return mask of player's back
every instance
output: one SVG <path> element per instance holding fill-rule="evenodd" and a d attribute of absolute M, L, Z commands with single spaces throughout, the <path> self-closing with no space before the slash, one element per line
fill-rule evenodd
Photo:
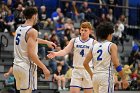
<path fill-rule="evenodd" d="M 112 43 L 108 41 L 104 41 L 102 42 L 98 42 L 95 44 L 94 45 L 92 50 L 93 58 L 94 71 L 92 72 L 97 73 L 109 73 L 107 74 L 112 73 L 113 68 L 111 60 L 110 47 Z"/>
<path fill-rule="evenodd" d="M 33 27 L 31 26 L 19 26 L 16 31 L 16 35 L 14 39 L 14 53 L 15 59 L 14 60 L 14 64 L 22 66 L 23 64 L 27 63 L 27 65 L 29 65 L 31 61 L 28 56 L 27 43 L 26 36 L 27 38 L 27 32 Z M 37 52 L 37 45 L 36 47 L 36 54 Z"/>
<path fill-rule="evenodd" d="M 73 61 L 73 66 L 76 67 L 84 68 L 83 63 L 84 60 L 90 49 L 92 48 L 94 40 L 91 38 L 90 37 L 87 41 L 83 41 L 79 38 L 81 37 L 77 37 L 76 39 L 75 37 L 74 44 L 74 52 L 73 50 L 74 54 Z M 94 67 L 93 66 L 92 62 L 89 63 L 90 67 Z"/>

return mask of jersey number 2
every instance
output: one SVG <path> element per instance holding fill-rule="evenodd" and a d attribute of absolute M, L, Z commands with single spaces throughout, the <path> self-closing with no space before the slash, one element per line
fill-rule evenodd
<path fill-rule="evenodd" d="M 84 49 L 82 49 L 80 53 L 80 54 L 83 58 L 84 54 Z"/>
<path fill-rule="evenodd" d="M 101 55 L 102 57 L 102 50 L 98 50 L 97 53 L 99 54 L 97 58 L 97 61 L 101 61 L 102 60 Z"/>
<path fill-rule="evenodd" d="M 16 45 L 19 45 L 20 39 L 21 34 L 17 34 L 16 39 Z"/>

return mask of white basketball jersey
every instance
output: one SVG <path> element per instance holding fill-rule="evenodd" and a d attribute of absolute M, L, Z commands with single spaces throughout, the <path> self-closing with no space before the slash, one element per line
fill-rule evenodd
<path fill-rule="evenodd" d="M 91 38 L 90 37 L 87 41 L 83 41 L 79 38 L 81 37 L 77 37 L 76 39 L 75 37 L 74 44 L 74 51 L 73 55 L 74 53 L 73 60 L 73 66 L 76 67 L 84 68 L 83 64 L 84 60 L 87 55 L 89 51 L 89 49 L 90 51 L 93 45 L 94 40 Z M 92 61 L 89 63 L 90 67 L 93 67 Z"/>
<path fill-rule="evenodd" d="M 93 73 L 103 73 L 112 74 L 113 70 L 113 66 L 111 61 L 110 48 L 110 47 L 112 43 L 108 41 L 103 41 L 105 42 L 98 42 L 95 44 L 94 45 L 92 49 L 93 59 L 93 64 L 94 66 Z"/>
<path fill-rule="evenodd" d="M 14 64 L 18 65 L 22 67 L 28 66 L 32 65 L 29 63 L 34 63 L 29 59 L 28 55 L 27 46 L 26 35 L 28 31 L 33 27 L 31 26 L 19 26 L 16 31 L 16 34 L 14 40 L 14 56 L 15 56 L 14 60 Z M 38 50 L 38 44 L 36 44 L 36 51 L 35 51 L 37 54 Z"/>

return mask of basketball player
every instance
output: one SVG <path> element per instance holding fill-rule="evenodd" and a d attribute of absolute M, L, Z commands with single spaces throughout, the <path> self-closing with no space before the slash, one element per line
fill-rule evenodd
<path fill-rule="evenodd" d="M 38 66 L 42 69 L 46 80 L 49 77 L 50 73 L 48 69 L 46 67 L 39 59 L 38 54 L 37 56 L 38 48 L 38 43 L 48 44 L 47 45 L 52 48 L 54 48 L 52 47 L 56 45 L 55 44 L 46 40 L 39 39 L 38 36 L 38 31 L 31 27 L 36 24 L 38 17 L 38 12 L 36 8 L 32 7 L 27 7 L 23 12 L 24 15 L 26 19 L 25 23 L 17 28 L 16 33 L 14 40 L 14 53 L 15 59 L 14 57 L 13 73 L 16 80 L 16 86 L 19 91 L 20 89 L 20 93 L 32 93 L 32 91 L 37 89 L 37 66 Z"/>
<path fill-rule="evenodd" d="M 84 89 L 84 93 L 92 93 L 93 90 L 92 83 L 90 76 L 86 71 L 86 70 L 84 69 L 83 62 L 87 54 L 91 48 L 93 44 L 96 41 L 91 38 L 89 38 L 90 32 L 91 34 L 92 27 L 90 23 L 88 22 L 83 22 L 80 27 L 80 32 L 81 36 L 76 38 L 73 38 L 69 43 L 64 49 L 57 52 L 50 52 L 50 54 L 48 54 L 49 59 L 50 58 L 54 58 L 56 56 L 64 56 L 73 50 L 74 55 L 73 58 L 73 66 L 74 68 L 72 72 L 71 84 L 70 85 L 70 93 L 80 93 L 80 89 L 82 88 Z M 91 70 L 93 66 L 92 63 L 92 62 L 89 63 Z"/>
<path fill-rule="evenodd" d="M 114 32 L 112 24 L 108 22 L 104 22 L 99 25 L 96 30 L 96 35 L 98 39 L 98 42 L 95 44 L 94 45 L 87 55 L 87 56 L 84 61 L 84 66 L 85 68 L 92 78 L 93 84 L 94 93 L 114 93 L 114 87 L 113 82 L 114 84 L 113 77 L 113 64 L 116 70 L 119 74 L 122 79 L 123 87 L 124 89 L 128 87 L 128 81 L 127 83 L 126 78 L 123 71 L 122 72 L 122 67 L 119 62 L 117 50 L 117 45 L 109 41 L 113 40 L 112 39 L 112 33 Z M 93 64 L 94 68 L 92 72 L 90 69 L 89 62 L 92 60 L 94 60 Z"/>

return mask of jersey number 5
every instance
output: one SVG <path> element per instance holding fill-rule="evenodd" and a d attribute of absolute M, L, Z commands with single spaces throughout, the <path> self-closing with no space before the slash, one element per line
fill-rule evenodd
<path fill-rule="evenodd" d="M 98 50 L 97 53 L 99 54 L 97 58 L 97 61 L 101 61 L 102 59 L 101 55 L 102 57 L 102 50 Z"/>
<path fill-rule="evenodd" d="M 80 54 L 83 58 L 84 54 L 84 49 L 82 49 L 80 53 Z"/>
<path fill-rule="evenodd" d="M 21 34 L 17 34 L 16 39 L 16 45 L 19 45 L 20 39 Z"/>

